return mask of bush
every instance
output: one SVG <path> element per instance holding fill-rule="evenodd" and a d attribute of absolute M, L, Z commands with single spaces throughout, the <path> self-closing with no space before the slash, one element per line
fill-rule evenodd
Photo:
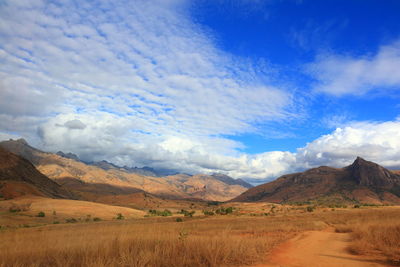
<path fill-rule="evenodd" d="M 233 212 L 234 208 L 232 207 L 224 208 L 222 207 L 218 209 L 215 212 L 216 214 L 223 215 L 231 214 Z"/>
<path fill-rule="evenodd" d="M 59 221 L 54 221 L 53 224 L 59 224 Z"/>
<path fill-rule="evenodd" d="M 176 218 L 176 222 L 183 222 L 183 219 L 181 218 Z"/>
<path fill-rule="evenodd" d="M 166 209 L 165 210 L 161 212 L 161 216 L 172 216 L 172 212 Z"/>
<path fill-rule="evenodd" d="M 75 223 L 78 221 L 74 218 L 68 218 L 70 219 L 66 219 L 66 223 Z"/>
<path fill-rule="evenodd" d="M 165 209 L 164 211 L 153 210 L 149 210 L 150 215 L 155 216 L 172 216 L 172 212 L 169 210 Z"/>
<path fill-rule="evenodd" d="M 37 217 L 45 217 L 45 213 L 42 211 L 40 211 L 37 215 Z"/>
<path fill-rule="evenodd" d="M 354 208 L 360 208 L 360 205 L 356 204 L 355 206 L 354 204 Z"/>
<path fill-rule="evenodd" d="M 9 208 L 9 212 L 19 212 L 22 210 L 18 207 L 16 206 L 12 206 Z"/>
<path fill-rule="evenodd" d="M 125 219 L 123 215 L 120 213 L 118 213 L 116 217 L 117 220 L 121 220 Z"/>
<path fill-rule="evenodd" d="M 202 212 L 204 213 L 202 214 L 212 216 L 216 214 L 212 211 L 208 211 L 206 210 Z"/>
<path fill-rule="evenodd" d="M 192 217 L 195 212 L 196 211 L 191 211 L 183 210 L 183 209 L 179 212 L 178 213 L 182 214 L 186 217 Z"/>
<path fill-rule="evenodd" d="M 306 209 L 307 212 L 313 212 L 315 208 L 312 206 L 308 206 Z"/>
<path fill-rule="evenodd" d="M 93 220 L 93 221 L 97 222 L 95 221 L 101 221 L 101 218 L 97 217 L 94 217 Z"/>

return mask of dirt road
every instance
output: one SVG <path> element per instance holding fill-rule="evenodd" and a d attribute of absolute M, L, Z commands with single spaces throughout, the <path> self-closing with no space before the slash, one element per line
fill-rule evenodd
<path fill-rule="evenodd" d="M 346 233 L 336 233 L 331 229 L 324 231 L 310 231 L 303 233 L 295 238 L 279 246 L 272 251 L 268 260 L 268 264 L 262 265 L 258 265 L 258 267 L 265 266 L 296 267 L 367 267 L 389 266 L 363 256 L 352 255 L 347 250 L 350 240 L 350 235 Z"/>

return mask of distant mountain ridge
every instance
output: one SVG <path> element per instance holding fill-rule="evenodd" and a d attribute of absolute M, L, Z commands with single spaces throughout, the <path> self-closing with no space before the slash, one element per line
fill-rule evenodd
<path fill-rule="evenodd" d="M 220 181 L 221 181 L 227 184 L 234 185 L 240 185 L 244 187 L 249 188 L 253 187 L 252 185 L 241 179 L 233 179 L 232 177 L 222 174 L 213 174 L 210 176 L 212 176 Z"/>
<path fill-rule="evenodd" d="M 178 174 L 176 171 L 165 169 L 156 169 L 149 167 L 145 166 L 140 168 L 141 167 L 130 167 L 124 166 L 122 167 L 112 163 L 105 160 L 98 161 L 94 162 L 88 162 L 80 160 L 78 156 L 76 154 L 70 153 L 65 153 L 59 150 L 56 154 L 62 157 L 76 160 L 91 165 L 96 166 L 105 170 L 115 169 L 119 169 L 130 173 L 134 173 L 146 176 L 160 177 L 165 176 L 171 175 Z"/>
<path fill-rule="evenodd" d="M 38 170 L 55 181 L 65 182 L 65 186 L 78 194 L 87 198 L 94 199 L 96 194 L 98 195 L 102 189 L 109 194 L 120 194 L 122 187 L 124 192 L 146 192 L 158 197 L 174 199 L 198 199 L 210 201 L 226 201 L 242 193 L 247 189 L 239 179 L 236 185 L 233 178 L 207 175 L 193 175 L 193 176 L 181 174 L 162 177 L 147 176 L 133 172 L 105 161 L 95 164 L 90 165 L 78 160 L 74 159 L 76 157 L 63 153 L 62 155 L 44 152 L 32 147 L 23 139 L 0 142 L 0 146 L 29 160 L 38 168 Z"/>
<path fill-rule="evenodd" d="M 400 204 L 400 176 L 397 172 L 388 170 L 377 164 L 358 157 L 351 165 L 343 168 L 335 168 L 323 166 L 298 173 L 284 175 L 273 181 L 251 188 L 231 201 L 249 202 L 256 201 L 262 201 L 279 203 L 302 202 L 312 201 L 322 203 L 340 202 L 363 203 L 373 203 L 380 204 L 384 203 L 393 204 Z"/>
<path fill-rule="evenodd" d="M 61 151 L 58 151 L 56 154 L 62 157 L 63 157 L 76 160 L 76 161 L 80 161 L 79 157 L 75 154 L 71 153 L 65 153 Z"/>

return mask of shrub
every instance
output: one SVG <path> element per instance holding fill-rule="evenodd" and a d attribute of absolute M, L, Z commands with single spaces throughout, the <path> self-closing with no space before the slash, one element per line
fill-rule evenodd
<path fill-rule="evenodd" d="M 212 211 L 208 211 L 206 210 L 202 212 L 204 213 L 202 214 L 212 216 L 216 214 Z"/>
<path fill-rule="evenodd" d="M 66 223 L 75 223 L 78 221 L 74 218 L 68 218 L 70 219 L 66 219 Z"/>
<path fill-rule="evenodd" d="M 180 210 L 182 211 L 180 213 L 184 215 L 186 217 L 192 217 L 195 212 L 195 211 Z"/>
<path fill-rule="evenodd" d="M 59 221 L 54 221 L 53 224 L 59 224 Z"/>
<path fill-rule="evenodd" d="M 355 206 L 354 204 L 354 208 L 360 208 L 360 205 L 356 204 Z"/>
<path fill-rule="evenodd" d="M 189 215 L 190 213 L 190 212 L 186 210 L 182 209 L 181 210 L 181 211 L 177 213 L 179 214 L 183 214 L 185 216 L 191 216 Z"/>
<path fill-rule="evenodd" d="M 149 212 L 149 214 L 153 215 L 157 215 L 157 210 L 154 210 L 150 209 Z"/>
<path fill-rule="evenodd" d="M 160 215 L 163 216 L 172 216 L 172 212 L 166 209 L 163 211 L 162 211 Z"/>
<path fill-rule="evenodd" d="M 101 221 L 101 218 L 97 217 L 95 217 L 94 216 L 93 221 Z"/>
<path fill-rule="evenodd" d="M 183 222 L 183 219 L 181 218 L 176 218 L 176 222 Z"/>
<path fill-rule="evenodd" d="M 9 208 L 9 212 L 19 212 L 22 210 L 18 207 L 16 206 L 12 206 Z"/>
<path fill-rule="evenodd" d="M 37 215 L 37 217 L 45 217 L 45 213 L 42 211 L 40 211 Z"/>
<path fill-rule="evenodd" d="M 172 216 L 172 212 L 169 210 L 165 209 L 164 211 L 153 210 L 149 210 L 150 215 L 153 216 Z"/>
<path fill-rule="evenodd" d="M 217 214 L 221 215 L 225 215 L 229 214 L 233 212 L 234 208 L 232 207 L 224 208 L 222 207 L 218 209 L 214 212 Z"/>
<path fill-rule="evenodd" d="M 120 213 L 118 213 L 116 217 L 117 220 L 121 220 L 125 219 L 123 215 Z"/>
<path fill-rule="evenodd" d="M 306 209 L 307 212 L 313 212 L 315 208 L 312 206 L 308 206 Z"/>

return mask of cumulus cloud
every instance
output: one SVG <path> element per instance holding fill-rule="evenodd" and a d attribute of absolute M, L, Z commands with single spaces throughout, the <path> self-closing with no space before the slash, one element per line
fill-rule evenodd
<path fill-rule="evenodd" d="M 315 140 L 300 148 L 294 153 L 282 151 L 273 151 L 252 155 L 238 153 L 235 149 L 237 145 L 231 140 L 212 138 L 206 142 L 183 136 L 159 136 L 150 133 L 138 132 L 134 133 L 140 142 L 130 142 L 131 135 L 127 135 L 127 129 L 132 129 L 133 125 L 129 119 L 120 119 L 114 115 L 102 114 L 103 120 L 93 124 L 86 123 L 93 119 L 86 115 L 80 118 L 88 127 L 80 131 L 76 131 L 63 127 L 57 127 L 51 120 L 43 128 L 43 140 L 47 140 L 46 147 L 55 150 L 59 149 L 77 152 L 85 160 L 101 160 L 105 157 L 109 160 L 120 165 L 152 166 L 158 168 L 173 169 L 189 173 L 208 173 L 221 172 L 236 178 L 250 179 L 254 182 L 258 179 L 272 179 L 281 175 L 323 165 L 341 167 L 351 164 L 357 156 L 376 162 L 390 168 L 400 168 L 400 121 L 385 122 L 381 123 L 373 122 L 353 122 Z M 68 116 L 63 115 L 56 118 L 56 121 L 69 120 Z M 225 150 L 225 154 L 220 152 Z"/>
<path fill-rule="evenodd" d="M 308 71 L 317 81 L 315 88 L 317 91 L 339 96 L 348 94 L 357 95 L 362 95 L 370 91 L 393 90 L 399 90 L 400 86 L 400 41 L 396 41 L 388 45 L 382 46 L 375 55 L 368 55 L 360 57 L 355 57 L 343 55 L 328 54 L 320 55 L 315 62 L 308 66 Z"/>
<path fill-rule="evenodd" d="M 341 167 L 351 163 L 356 156 L 360 156 L 388 167 L 395 168 L 400 168 L 400 121 L 381 122 L 357 122 L 342 128 L 338 128 L 332 133 L 321 137 L 308 144 L 303 148 L 298 149 L 296 157 L 297 164 L 305 168 L 323 165 L 327 165 Z"/>

